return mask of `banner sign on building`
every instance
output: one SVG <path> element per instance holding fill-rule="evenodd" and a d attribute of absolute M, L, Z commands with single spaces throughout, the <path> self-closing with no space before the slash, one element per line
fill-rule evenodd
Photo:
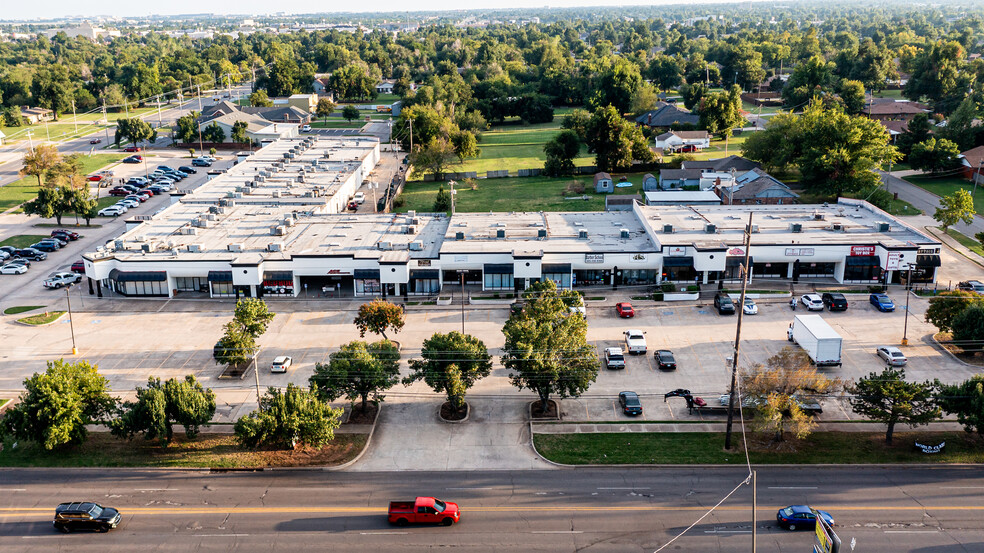
<path fill-rule="evenodd" d="M 744 256 L 745 254 L 744 248 L 740 247 L 734 247 L 730 249 L 729 249 L 727 253 L 727 255 L 732 256 Z"/>
<path fill-rule="evenodd" d="M 590 263 L 597 264 L 605 262 L 605 258 L 604 254 L 584 254 L 584 263 Z"/>
<path fill-rule="evenodd" d="M 814 256 L 814 248 L 785 248 L 785 256 L 789 257 L 793 257 Z"/>
<path fill-rule="evenodd" d="M 899 270 L 903 253 L 899 252 L 888 252 L 887 257 L 886 265 L 885 270 Z"/>
<path fill-rule="evenodd" d="M 851 256 L 875 256 L 875 246 L 851 246 Z"/>
<path fill-rule="evenodd" d="M 686 256 L 686 247 L 672 246 L 667 248 L 666 256 Z"/>

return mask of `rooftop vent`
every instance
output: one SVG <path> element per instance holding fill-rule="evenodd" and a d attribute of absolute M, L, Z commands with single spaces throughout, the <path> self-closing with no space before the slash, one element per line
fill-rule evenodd
<path fill-rule="evenodd" d="M 198 244 L 188 244 L 187 249 L 189 253 L 200 253 L 205 250 L 204 249 L 202 245 Z"/>
<path fill-rule="evenodd" d="M 588 233 L 586 229 L 580 229 L 578 233 L 578 238 L 581 239 L 587 239 L 588 237 Z"/>
<path fill-rule="evenodd" d="M 392 250 L 392 243 L 388 241 L 381 241 L 379 242 L 378 243 L 378 249 L 383 250 Z"/>
<path fill-rule="evenodd" d="M 409 250 L 414 251 L 421 251 L 423 248 L 423 242 L 421 241 L 411 241 L 409 244 Z"/>
<path fill-rule="evenodd" d="M 538 229 L 537 233 L 537 237 L 540 238 L 547 238 L 547 230 L 545 229 Z"/>
<path fill-rule="evenodd" d="M 840 223 L 833 223 L 830 228 L 833 231 L 838 231 L 838 232 L 843 230 L 843 225 Z"/>
<path fill-rule="evenodd" d="M 506 233 L 504 229 L 498 229 L 496 232 L 496 237 L 499 238 L 504 238 L 506 237 Z"/>
<path fill-rule="evenodd" d="M 878 232 L 888 232 L 890 229 L 890 224 L 887 222 L 878 222 L 876 225 Z"/>
<path fill-rule="evenodd" d="M 268 251 L 273 252 L 279 252 L 283 251 L 283 243 L 279 242 L 273 242 L 268 244 L 267 249 Z"/>
<path fill-rule="evenodd" d="M 417 229 L 414 225 L 410 225 L 406 227 L 406 233 L 411 235 L 416 234 Z"/>
<path fill-rule="evenodd" d="M 673 230 L 673 225 L 669 224 L 665 224 L 667 225 L 663 225 L 663 233 L 670 234 L 672 234 L 674 229 Z"/>
<path fill-rule="evenodd" d="M 620 238 L 622 239 L 626 239 L 630 238 L 630 234 L 629 230 L 625 228 L 621 228 L 620 231 Z"/>
<path fill-rule="evenodd" d="M 710 234 L 715 234 L 717 230 L 716 225 L 712 224 L 709 224 L 705 225 L 705 233 Z"/>
<path fill-rule="evenodd" d="M 825 214 L 820 212 L 814 212 L 813 217 L 814 220 L 821 221 L 825 219 Z"/>
<path fill-rule="evenodd" d="M 243 245 L 240 243 L 232 243 L 227 245 L 227 250 L 230 252 L 242 252 L 243 250 Z"/>
<path fill-rule="evenodd" d="M 465 238 L 464 232 L 460 232 L 460 231 L 455 233 L 455 239 L 458 240 L 464 240 Z"/>
<path fill-rule="evenodd" d="M 790 228 L 791 232 L 796 233 L 801 233 L 802 231 L 802 224 L 798 223 L 792 223 L 791 225 L 790 223 Z"/>
<path fill-rule="evenodd" d="M 287 227 L 280 225 L 270 227 L 270 234 L 272 235 L 281 236 L 286 235 L 286 228 Z"/>

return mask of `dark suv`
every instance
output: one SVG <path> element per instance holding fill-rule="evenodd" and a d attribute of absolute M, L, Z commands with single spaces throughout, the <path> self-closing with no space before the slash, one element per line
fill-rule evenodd
<path fill-rule="evenodd" d="M 846 311 L 848 308 L 848 303 L 844 295 L 840 293 L 828 293 L 822 293 L 822 303 L 831 311 Z"/>
<path fill-rule="evenodd" d="M 121 514 L 114 508 L 103 507 L 93 502 L 73 502 L 59 504 L 56 508 L 53 524 L 54 528 L 65 533 L 75 529 L 82 529 L 106 532 L 117 527 L 121 519 Z"/>
<path fill-rule="evenodd" d="M 23 249 L 19 249 L 14 252 L 13 256 L 31 260 L 36 261 L 41 261 L 46 259 L 47 257 L 46 253 L 33 248 L 25 248 Z"/>
<path fill-rule="evenodd" d="M 718 310 L 719 314 L 735 314 L 736 311 L 734 303 L 730 296 L 725 292 L 716 292 L 714 299 L 714 307 Z"/>

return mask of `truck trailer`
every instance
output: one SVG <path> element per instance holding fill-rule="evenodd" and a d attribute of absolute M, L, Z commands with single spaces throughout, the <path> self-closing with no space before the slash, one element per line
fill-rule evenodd
<path fill-rule="evenodd" d="M 787 332 L 787 339 L 797 344 L 805 350 L 810 358 L 817 367 L 842 366 L 842 337 L 818 315 L 796 315 Z"/>

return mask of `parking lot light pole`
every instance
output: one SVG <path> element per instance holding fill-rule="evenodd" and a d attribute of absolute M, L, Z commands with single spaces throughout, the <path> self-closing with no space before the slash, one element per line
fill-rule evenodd
<path fill-rule="evenodd" d="M 461 286 L 461 293 L 462 297 L 461 302 L 461 314 L 462 334 L 465 335 L 465 302 L 466 300 L 464 284 L 465 275 L 467 271 L 458 269 L 458 273 L 460 278 Z"/>
<path fill-rule="evenodd" d="M 909 302 L 911 279 L 911 264 L 910 264 L 907 271 L 906 283 L 905 284 L 904 289 L 906 300 L 903 334 L 901 342 L 902 346 L 908 346 L 907 333 L 907 326 L 909 315 Z"/>
<path fill-rule="evenodd" d="M 68 309 L 69 319 L 72 341 L 72 355 L 78 355 L 78 351 L 74 331 L 74 322 L 72 312 L 70 295 L 71 285 L 66 285 L 66 294 L 68 305 Z"/>

